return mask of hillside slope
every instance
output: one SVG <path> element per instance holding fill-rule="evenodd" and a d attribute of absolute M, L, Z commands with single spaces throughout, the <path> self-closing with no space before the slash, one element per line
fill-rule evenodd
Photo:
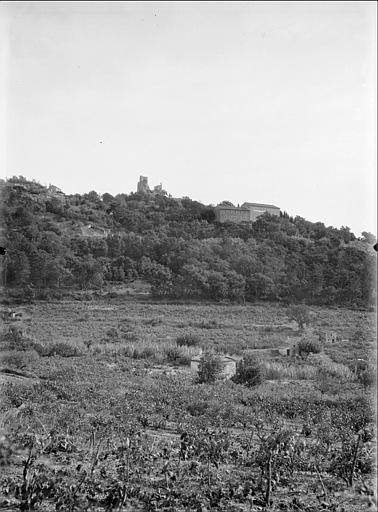
<path fill-rule="evenodd" d="M 65 290 L 99 288 L 110 283 L 126 283 L 138 277 L 150 282 L 154 296 L 235 301 L 275 300 L 366 307 L 375 302 L 374 276 L 376 256 L 371 252 L 367 239 L 358 240 L 348 228 L 335 229 L 320 223 L 311 223 L 300 217 L 292 218 L 285 214 L 278 218 L 265 214 L 252 224 L 216 223 L 213 208 L 187 198 L 177 200 L 161 195 L 154 196 L 137 193 L 100 196 L 94 191 L 84 194 L 66 195 L 54 186 L 46 187 L 22 177 L 14 177 L 2 183 L 2 242 L 8 249 L 1 273 L 3 285 L 12 293 L 17 292 L 24 299 L 49 295 L 60 296 Z"/>

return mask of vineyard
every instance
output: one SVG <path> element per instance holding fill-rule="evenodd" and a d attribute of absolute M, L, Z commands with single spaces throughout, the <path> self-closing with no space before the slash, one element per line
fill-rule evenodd
<path fill-rule="evenodd" d="M 1 340 L 1 441 L 0 462 L 2 466 L 0 508 L 4 510 L 77 511 L 264 511 L 317 511 L 350 512 L 375 509 L 375 412 L 373 406 L 374 383 L 360 378 L 354 362 L 371 359 L 374 343 L 374 313 L 321 307 L 311 307 L 312 331 L 332 330 L 340 335 L 339 342 L 324 344 L 321 353 L 292 358 L 280 357 L 260 362 L 264 375 L 259 385 L 247 386 L 229 379 L 200 384 L 189 367 L 197 347 L 178 343 L 177 339 L 197 339 L 203 350 L 242 356 L 258 348 L 278 347 L 287 339 L 299 339 L 304 333 L 288 318 L 286 308 L 279 305 L 165 304 L 139 299 L 115 297 L 88 301 L 70 301 L 29 304 L 23 311 L 23 319 L 11 325 L 4 324 Z"/>

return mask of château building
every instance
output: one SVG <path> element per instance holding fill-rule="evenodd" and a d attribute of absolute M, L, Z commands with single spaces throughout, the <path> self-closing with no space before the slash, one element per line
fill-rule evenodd
<path fill-rule="evenodd" d="M 159 185 L 154 186 L 153 190 L 151 190 L 148 184 L 148 177 L 142 176 L 140 176 L 139 181 L 137 184 L 137 192 L 140 193 L 156 195 L 155 194 L 161 195 L 165 195 L 167 194 L 165 190 L 163 190 L 161 182 Z"/>
<path fill-rule="evenodd" d="M 249 221 L 254 222 L 261 214 L 267 213 L 271 215 L 280 216 L 280 208 L 273 205 L 246 202 L 242 204 L 242 208 L 245 208 L 249 210 Z"/>
<path fill-rule="evenodd" d="M 222 205 L 222 204 L 215 207 L 215 215 L 216 221 L 221 222 L 234 222 L 238 223 L 243 222 L 249 222 L 250 218 L 250 214 L 249 209 L 237 207 L 229 205 Z"/>
<path fill-rule="evenodd" d="M 253 222 L 261 215 L 265 213 L 278 216 L 280 215 L 280 210 L 277 206 L 258 203 L 254 203 L 244 202 L 240 208 L 229 204 L 220 204 L 214 208 L 215 212 L 216 221 L 221 222 L 233 222 L 237 223 L 246 222 Z"/>
<path fill-rule="evenodd" d="M 231 202 L 224 201 L 216 206 L 214 209 L 216 221 L 221 223 L 226 222 L 233 222 L 237 223 L 248 222 L 246 223 L 253 222 L 262 214 L 267 213 L 271 215 L 280 216 L 280 209 L 276 206 L 267 204 L 246 202 L 241 205 L 236 207 Z M 137 192 L 150 195 L 150 196 L 159 195 L 167 195 L 167 192 L 162 188 L 162 184 L 155 186 L 151 190 L 148 184 L 148 177 L 140 176 L 139 181 L 137 184 Z"/>

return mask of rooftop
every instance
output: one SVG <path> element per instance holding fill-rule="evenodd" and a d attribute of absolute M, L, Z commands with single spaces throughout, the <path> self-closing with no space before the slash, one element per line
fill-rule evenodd
<path fill-rule="evenodd" d="M 274 205 L 265 204 L 261 203 L 252 203 L 246 202 L 241 206 L 256 207 L 267 207 L 271 208 L 280 209 L 280 208 Z"/>
<path fill-rule="evenodd" d="M 240 358 L 230 356 L 226 355 L 219 355 L 221 361 L 226 363 L 229 362 L 238 362 Z M 200 361 L 202 357 L 202 354 L 201 354 L 192 358 L 191 361 Z"/>
<path fill-rule="evenodd" d="M 250 211 L 246 208 L 241 207 L 237 207 L 226 205 L 217 205 L 216 207 L 217 209 L 230 210 L 246 211 Z"/>

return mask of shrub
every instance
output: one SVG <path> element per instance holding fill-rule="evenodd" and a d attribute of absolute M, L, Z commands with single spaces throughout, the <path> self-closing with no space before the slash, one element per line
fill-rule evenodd
<path fill-rule="evenodd" d="M 125 317 L 119 320 L 119 326 L 122 323 L 129 323 L 133 324 L 136 323 L 136 320 L 130 317 Z"/>
<path fill-rule="evenodd" d="M 128 342 L 134 342 L 138 341 L 139 336 L 138 335 L 136 332 L 133 331 L 123 332 L 122 337 L 123 339 Z"/>
<path fill-rule="evenodd" d="M 8 349 L 9 350 L 25 351 L 34 350 L 40 355 L 43 355 L 45 349 L 43 345 L 33 339 L 29 338 L 23 336 L 22 331 L 13 326 L 6 332 L 1 334 L 0 340 L 2 344 L 1 349 L 4 350 Z"/>
<path fill-rule="evenodd" d="M 202 321 L 195 324 L 193 325 L 196 327 L 198 327 L 204 329 L 216 329 L 221 327 L 217 320 L 213 319 L 211 320 L 202 320 Z"/>
<path fill-rule="evenodd" d="M 191 334 L 186 334 L 178 337 L 177 336 L 176 342 L 177 346 L 198 346 L 200 343 L 200 339 L 198 336 Z"/>
<path fill-rule="evenodd" d="M 106 333 L 107 337 L 113 340 L 118 340 L 119 336 L 119 332 L 116 328 L 112 327 Z"/>
<path fill-rule="evenodd" d="M 201 400 L 200 401 L 196 401 L 188 404 L 187 406 L 187 410 L 191 416 L 193 416 L 197 417 L 202 415 L 206 413 L 209 408 L 209 404 L 207 401 Z"/>
<path fill-rule="evenodd" d="M 50 290 L 44 289 L 37 292 L 35 292 L 35 298 L 39 300 L 50 301 L 52 298 L 52 294 Z"/>
<path fill-rule="evenodd" d="M 10 345 L 14 348 L 19 344 L 20 344 L 23 338 L 21 330 L 13 326 L 11 326 L 6 332 L 2 332 L 1 335 L 0 340 L 2 343 L 6 343 Z"/>
<path fill-rule="evenodd" d="M 155 318 L 147 319 L 142 322 L 146 325 L 155 326 L 157 326 L 163 323 L 163 322 L 162 318 L 158 317 Z"/>
<path fill-rule="evenodd" d="M 184 354 L 182 354 L 178 362 L 179 365 L 186 366 L 190 366 L 191 360 L 191 359 L 190 355 Z"/>
<path fill-rule="evenodd" d="M 298 343 L 297 347 L 300 356 L 305 355 L 307 355 L 311 353 L 317 354 L 321 352 L 321 345 L 319 341 L 315 339 L 301 339 Z"/>
<path fill-rule="evenodd" d="M 38 354 L 38 355 L 42 356 L 45 354 L 45 350 L 46 350 L 44 345 L 34 340 L 29 340 L 27 347 L 25 350 L 29 349 L 31 350 L 35 350 Z"/>
<path fill-rule="evenodd" d="M 6 353 L 1 354 L 0 359 L 0 364 L 18 369 L 23 369 L 27 368 L 29 364 L 35 362 L 39 357 L 38 353 L 34 350 L 30 350 L 26 351 L 10 351 Z"/>
<path fill-rule="evenodd" d="M 288 308 L 287 313 L 289 320 L 294 320 L 298 325 L 300 329 L 304 329 L 304 325 L 308 326 L 311 320 L 310 311 L 305 305 L 301 304 L 299 305 L 293 305 Z"/>
<path fill-rule="evenodd" d="M 366 388 L 375 386 L 376 382 L 376 371 L 372 368 L 370 367 L 365 370 L 361 371 L 358 375 L 358 378 L 359 382 L 364 386 L 365 390 Z"/>
<path fill-rule="evenodd" d="M 339 378 L 331 374 L 324 369 L 318 369 L 318 375 L 316 380 L 315 387 L 322 395 L 326 394 L 331 395 L 336 395 L 340 394 L 345 385 Z"/>
<path fill-rule="evenodd" d="M 123 346 L 120 351 L 120 355 L 121 355 L 135 359 L 146 359 L 155 355 L 151 348 L 149 347 L 144 346 L 143 348 L 132 345 L 128 346 Z"/>
<path fill-rule="evenodd" d="M 1 434 L 0 439 L 0 467 L 8 466 L 12 463 L 14 455 L 18 455 L 18 447 L 8 438 Z"/>
<path fill-rule="evenodd" d="M 73 357 L 80 356 L 81 354 L 79 347 L 68 342 L 64 341 L 59 341 L 61 342 L 56 342 L 46 347 L 44 355 L 49 356 L 53 356 L 58 355 L 62 357 Z"/>
<path fill-rule="evenodd" d="M 89 350 L 93 344 L 93 340 L 89 339 L 91 340 L 84 340 L 84 344 L 87 348 Z"/>
<path fill-rule="evenodd" d="M 220 357 L 210 352 L 205 352 L 202 356 L 200 360 L 198 370 L 197 383 L 212 383 L 216 381 L 221 376 L 224 366 L 222 361 Z"/>
<path fill-rule="evenodd" d="M 264 381 L 264 369 L 260 361 L 251 355 L 247 355 L 247 356 L 237 363 L 236 369 L 236 373 L 232 379 L 235 383 L 240 384 L 244 384 L 249 387 L 256 386 L 260 384 Z"/>
<path fill-rule="evenodd" d="M 168 346 L 164 348 L 163 352 L 163 356 L 166 361 L 173 364 L 178 365 L 188 365 L 189 367 L 192 355 L 192 350 L 187 347 Z"/>
<path fill-rule="evenodd" d="M 154 357 L 156 354 L 156 348 L 149 346 L 144 346 L 140 352 L 139 357 L 142 359 L 149 359 L 154 358 Z"/>

